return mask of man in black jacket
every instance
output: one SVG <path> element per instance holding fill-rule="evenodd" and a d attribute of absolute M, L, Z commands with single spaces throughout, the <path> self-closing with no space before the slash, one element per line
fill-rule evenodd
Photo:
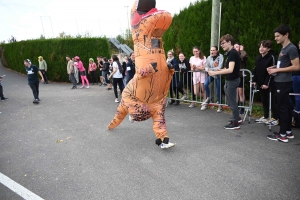
<path fill-rule="evenodd" d="M 261 96 L 261 100 L 263 107 L 264 112 L 264 116 L 256 120 L 257 123 L 266 123 L 268 119 L 269 115 L 269 98 L 270 90 L 272 91 L 271 94 L 271 103 L 273 116 L 274 120 L 278 120 L 275 103 L 274 99 L 275 95 L 273 84 L 273 77 L 268 74 L 267 68 L 276 65 L 275 52 L 271 49 L 272 45 L 272 41 L 268 40 L 264 40 L 259 43 L 259 49 L 260 55 L 256 58 L 254 71 L 253 74 L 253 85 L 258 88 Z M 271 120 L 270 118 L 269 121 Z"/>

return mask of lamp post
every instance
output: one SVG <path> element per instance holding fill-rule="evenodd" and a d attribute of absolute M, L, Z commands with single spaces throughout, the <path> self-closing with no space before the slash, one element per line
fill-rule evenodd
<path fill-rule="evenodd" d="M 53 36 L 51 37 L 55 37 L 54 36 L 53 28 L 51 18 L 50 16 L 40 16 L 42 24 L 43 32 L 43 33 L 45 37 L 45 33 L 43 23 L 42 17 L 49 17 L 49 19 L 51 26 Z"/>
<path fill-rule="evenodd" d="M 126 9 L 127 15 L 128 27 L 128 31 L 127 35 L 128 33 L 127 37 L 129 37 L 129 33 L 130 29 L 129 21 L 128 10 L 129 6 L 124 6 Z"/>

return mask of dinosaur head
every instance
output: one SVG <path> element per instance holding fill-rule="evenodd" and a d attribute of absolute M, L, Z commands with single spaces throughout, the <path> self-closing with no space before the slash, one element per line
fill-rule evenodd
<path fill-rule="evenodd" d="M 149 12 L 152 13 L 156 11 L 157 11 L 156 6 L 156 0 L 136 0 L 132 8 L 131 13 L 131 25 L 133 26 L 138 24 L 144 18 L 142 17 L 146 17 Z"/>

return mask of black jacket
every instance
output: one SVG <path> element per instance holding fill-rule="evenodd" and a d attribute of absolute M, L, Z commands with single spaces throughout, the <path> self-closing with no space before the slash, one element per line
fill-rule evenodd
<path fill-rule="evenodd" d="M 135 63 L 130 59 L 129 59 L 126 66 L 126 75 L 127 79 L 126 82 L 128 82 L 125 84 L 128 84 L 129 81 L 134 77 L 135 71 Z M 127 70 L 128 67 L 130 67 L 130 70 Z"/>
<path fill-rule="evenodd" d="M 276 62 L 275 52 L 272 50 L 270 50 L 263 58 L 262 55 L 257 56 L 255 63 L 255 66 L 253 74 L 253 82 L 256 82 L 258 86 L 265 85 L 269 86 L 269 85 L 273 79 L 273 76 L 270 76 L 267 71 L 267 68 L 271 66 L 276 65 L 277 61 Z"/>

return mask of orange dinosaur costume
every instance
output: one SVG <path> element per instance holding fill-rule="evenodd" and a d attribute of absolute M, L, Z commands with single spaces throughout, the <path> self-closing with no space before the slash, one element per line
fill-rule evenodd
<path fill-rule="evenodd" d="M 143 121 L 152 117 L 153 121 L 153 129 L 157 137 L 156 144 L 163 148 L 168 148 L 174 146 L 174 144 L 169 142 L 168 133 L 166 129 L 166 125 L 164 113 L 165 113 L 166 98 L 174 70 L 171 66 L 167 66 L 165 54 L 162 43 L 162 36 L 172 22 L 172 17 L 170 13 L 155 8 L 156 0 L 136 0 L 131 11 L 131 20 L 132 36 L 134 43 L 134 52 L 135 56 L 136 72 L 133 78 L 126 86 L 122 93 L 122 99 L 118 107 L 116 115 L 107 128 L 112 129 L 119 125 L 129 112 L 130 120 L 139 121 Z"/>

